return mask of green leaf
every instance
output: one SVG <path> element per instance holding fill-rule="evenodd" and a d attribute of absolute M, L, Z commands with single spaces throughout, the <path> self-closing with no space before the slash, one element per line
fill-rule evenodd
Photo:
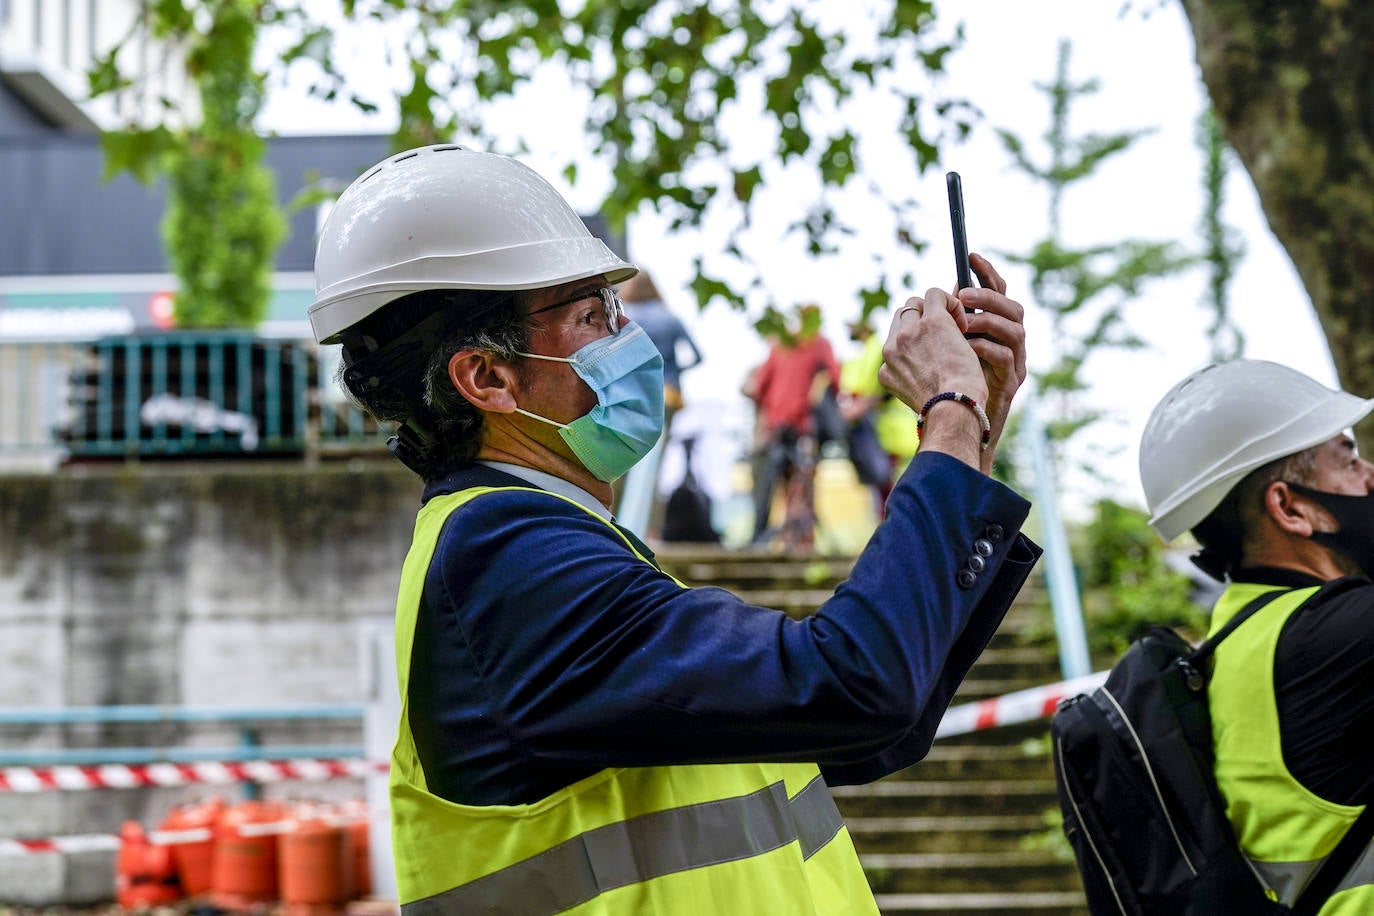
<path fill-rule="evenodd" d="M 821 157 L 820 170 L 822 179 L 825 183 L 838 186 L 844 185 L 850 177 L 854 175 L 858 165 L 855 155 L 855 137 L 847 131 L 837 137 L 832 137 Z"/>
<path fill-rule="evenodd" d="M 762 169 L 756 165 L 748 169 L 734 172 L 734 179 L 732 185 L 735 198 L 746 204 L 751 202 L 754 192 L 763 183 Z"/>
<path fill-rule="evenodd" d="M 122 48 L 120 44 L 104 55 L 97 57 L 86 73 L 89 97 L 96 98 L 102 95 L 124 89 L 131 85 L 131 81 L 122 74 L 117 65 L 116 58 Z"/>
<path fill-rule="evenodd" d="M 159 126 L 151 129 L 129 129 L 103 132 L 101 136 L 101 144 L 104 155 L 104 168 L 102 180 L 107 182 L 120 173 L 126 171 L 143 184 L 150 184 L 156 175 L 164 169 L 164 156 L 180 147 L 178 140 L 167 128 Z"/>

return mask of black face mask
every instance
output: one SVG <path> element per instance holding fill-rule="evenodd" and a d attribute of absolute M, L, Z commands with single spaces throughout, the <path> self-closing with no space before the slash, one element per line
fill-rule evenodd
<path fill-rule="evenodd" d="M 1314 541 L 1337 552 L 1356 565 L 1367 575 L 1374 574 L 1374 493 L 1361 496 L 1346 495 L 1314 490 L 1304 486 L 1285 481 L 1287 485 L 1297 493 L 1311 499 L 1330 513 L 1341 527 L 1337 532 L 1314 532 L 1311 536 Z"/>

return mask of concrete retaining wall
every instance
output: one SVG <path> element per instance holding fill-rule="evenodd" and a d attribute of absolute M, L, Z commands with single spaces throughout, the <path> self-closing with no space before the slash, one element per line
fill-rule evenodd
<path fill-rule="evenodd" d="M 0 477 L 0 706 L 361 704 L 366 699 L 359 648 L 361 626 L 389 616 L 421 489 L 418 479 L 390 460 L 308 465 L 293 464 L 154 464 L 69 468 L 52 475 Z M 156 825 L 175 801 L 207 794 L 205 786 L 176 789 L 0 793 L 0 837 L 41 837 L 114 832 L 126 817 Z M 0 857 L 0 903 L 79 903 L 111 896 L 114 855 Z M 238 738 L 234 727 L 86 725 L 0 728 L 0 747 L 41 749 L 116 746 L 233 746 Z M 263 728 L 262 743 L 363 743 L 360 723 L 324 724 L 305 729 L 293 724 Z M 284 797 L 362 797 L 362 785 L 342 782 L 275 785 L 264 794 Z"/>

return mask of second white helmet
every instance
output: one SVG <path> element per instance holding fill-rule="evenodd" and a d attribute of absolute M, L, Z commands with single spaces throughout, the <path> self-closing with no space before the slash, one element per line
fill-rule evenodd
<path fill-rule="evenodd" d="M 344 191 L 329 214 L 319 238 L 315 262 L 315 299 L 307 312 L 318 342 L 335 343 L 339 334 L 393 300 L 426 289 L 518 290 L 547 287 L 604 274 L 613 285 L 635 274 L 636 268 L 619 257 L 591 233 L 566 200 L 539 174 L 515 160 L 450 144 L 420 148 L 394 155 L 369 169 Z"/>
<path fill-rule="evenodd" d="M 1152 527 L 1167 542 L 1203 521 L 1247 473 L 1268 463 L 1326 441 L 1374 411 L 1374 399 L 1367 400 L 1326 387 L 1296 370 L 1266 360 L 1240 360 L 1201 368 L 1174 386 L 1154 409 L 1144 429 L 1139 454 L 1139 468 Z"/>

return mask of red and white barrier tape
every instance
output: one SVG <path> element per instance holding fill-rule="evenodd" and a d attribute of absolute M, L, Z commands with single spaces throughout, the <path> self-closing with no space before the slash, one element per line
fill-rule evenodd
<path fill-rule="evenodd" d="M 42 839 L 0 839 L 0 857 L 31 854 L 60 852 L 64 853 L 98 851 L 117 851 L 120 837 L 112 835 L 75 835 L 70 836 Z"/>
<path fill-rule="evenodd" d="M 387 771 L 388 762 L 354 759 L 298 759 L 294 760 L 260 760 L 240 762 L 164 763 L 141 765 L 112 764 L 91 766 L 17 767 L 0 768 L 0 792 L 28 793 L 55 790 L 84 790 L 102 788 L 174 787 L 195 784 L 225 785 L 240 782 L 271 783 L 290 780 L 320 781 L 338 778 L 359 778 Z"/>
<path fill-rule="evenodd" d="M 356 759 L 301 759 L 293 760 L 260 760 L 243 762 L 159 763 L 144 765 L 60 766 L 40 768 L 18 767 L 0 768 L 0 792 L 27 793 L 54 790 L 84 790 L 102 788 L 174 787 L 195 784 L 221 785 L 242 782 L 319 781 L 337 778 L 359 778 L 387 772 L 388 762 Z M 937 738 L 969 733 L 994 727 L 1048 718 L 1062 698 L 1097 688 L 1108 674 L 1104 671 L 947 709 L 936 732 Z"/>
<path fill-rule="evenodd" d="M 1093 690 L 1104 682 L 1108 672 L 1103 671 L 1039 687 L 1027 689 L 948 709 L 937 728 L 936 738 L 969 733 L 994 727 L 1040 720 L 1053 714 L 1059 701 L 1067 697 Z"/>
<path fill-rule="evenodd" d="M 47 768 L 0 768 L 0 792 L 12 792 L 153 786 L 178 786 L 196 783 L 221 784 L 243 781 L 272 782 L 287 780 L 315 781 L 343 777 L 363 777 L 388 771 L 387 761 L 333 760 L 252 761 L 243 763 L 156 764 L 136 766 L 112 765 L 80 767 L 67 766 Z M 1049 718 L 1062 698 L 1092 691 L 1104 682 L 1108 672 L 1104 671 L 947 709 L 936 732 L 937 739 L 1001 726 Z M 22 854 L 118 849 L 119 837 L 104 835 L 81 835 L 37 840 L 0 839 L 0 856 Z M 151 831 L 149 837 L 152 842 L 162 844 L 202 842 L 211 837 L 208 829 L 175 831 Z M 287 822 L 241 825 L 244 835 L 284 832 Z"/>

